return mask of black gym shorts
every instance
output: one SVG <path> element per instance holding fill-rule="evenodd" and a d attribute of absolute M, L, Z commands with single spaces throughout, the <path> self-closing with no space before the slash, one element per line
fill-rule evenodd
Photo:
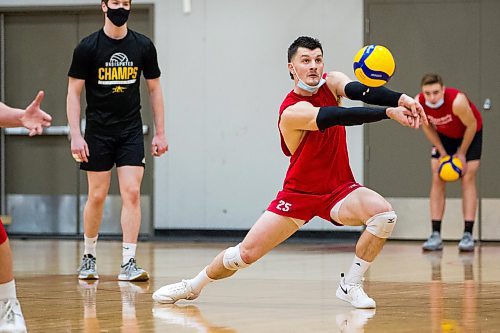
<path fill-rule="evenodd" d="M 482 129 L 476 133 L 467 151 L 466 156 L 466 161 L 476 160 L 480 160 L 482 151 Z M 463 138 L 451 138 L 442 134 L 438 133 L 440 139 L 446 151 L 450 155 L 454 155 L 461 144 Z M 440 154 L 434 146 L 432 149 L 432 158 L 439 158 Z"/>
<path fill-rule="evenodd" d="M 101 130 L 96 131 L 92 130 L 86 130 L 85 135 L 85 140 L 88 144 L 90 155 L 87 162 L 80 163 L 80 169 L 88 171 L 110 171 L 116 163 L 116 167 L 127 166 L 140 166 L 145 167 L 144 139 L 142 125 L 118 131 L 114 131 L 106 134 Z"/>

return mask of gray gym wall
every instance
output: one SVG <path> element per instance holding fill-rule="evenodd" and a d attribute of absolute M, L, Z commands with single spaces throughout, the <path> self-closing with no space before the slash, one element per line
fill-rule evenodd
<path fill-rule="evenodd" d="M 338 70 L 351 74 L 352 58 L 363 42 L 363 0 L 310 0 L 240 1 L 236 0 L 148 1 L 134 0 L 132 4 L 154 4 L 155 41 L 160 61 L 166 109 L 166 128 L 171 150 L 163 157 L 155 160 L 154 173 L 154 228 L 159 229 L 248 229 L 265 209 L 281 187 L 288 161 L 281 152 L 277 127 L 277 113 L 283 98 L 293 87 L 288 75 L 286 56 L 287 47 L 299 35 L 315 36 L 322 41 L 325 53 L 326 70 Z M 352 166 L 358 181 L 363 182 L 363 132 L 361 127 L 348 128 L 348 139 Z M 99 4 L 97 0 L 80 1 L 0 0 L 1 7 L 77 6 Z M 332 229 L 327 223 L 315 221 L 306 228 L 315 230 Z M 186 4 L 191 8 L 186 12 Z"/>

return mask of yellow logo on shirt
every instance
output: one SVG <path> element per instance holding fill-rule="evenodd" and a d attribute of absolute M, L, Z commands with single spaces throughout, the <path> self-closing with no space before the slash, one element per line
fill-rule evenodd
<path fill-rule="evenodd" d="M 137 81 L 138 71 L 139 71 L 138 67 L 133 64 L 124 53 L 116 53 L 111 56 L 110 61 L 105 63 L 105 67 L 98 68 L 98 84 L 103 85 L 129 85 L 134 83 Z M 122 92 L 124 91 L 114 91 L 113 89 L 113 93 L 117 92 Z"/>
<path fill-rule="evenodd" d="M 126 92 L 124 91 L 128 88 L 120 86 L 117 86 L 113 88 L 112 93 L 121 93 Z"/>

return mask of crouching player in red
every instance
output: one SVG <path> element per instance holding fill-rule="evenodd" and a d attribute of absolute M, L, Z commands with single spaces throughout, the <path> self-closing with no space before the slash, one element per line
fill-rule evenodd
<path fill-rule="evenodd" d="M 285 98 L 279 112 L 279 126 L 282 150 L 291 160 L 284 182 L 283 188 L 248 233 L 241 243 L 222 252 L 194 278 L 162 287 L 153 294 L 153 300 L 162 303 L 173 303 L 180 299 L 195 299 L 209 282 L 229 277 L 238 270 L 249 266 L 291 236 L 313 217 L 318 216 L 337 225 L 358 226 L 365 225 L 366 229 L 358 240 L 352 265 L 345 275 L 342 274 L 336 296 L 358 308 L 374 308 L 377 304 L 362 289 L 362 278 L 390 235 L 395 225 L 397 217 L 390 204 L 379 194 L 355 182 L 349 163 L 344 126 L 361 124 L 390 118 L 405 126 L 418 128 L 421 121 L 427 122 L 421 105 L 409 96 L 383 88 L 369 88 L 358 82 L 353 82 L 343 73 L 333 72 L 323 75 L 323 50 L 319 41 L 310 37 L 298 37 L 288 49 L 288 68 L 295 87 Z M 371 104 L 390 106 L 385 108 L 375 108 L 361 107 L 345 108 L 337 106 L 341 96 Z"/>

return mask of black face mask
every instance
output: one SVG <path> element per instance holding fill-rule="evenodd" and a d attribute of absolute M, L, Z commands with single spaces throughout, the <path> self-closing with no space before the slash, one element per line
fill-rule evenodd
<path fill-rule="evenodd" d="M 113 9 L 108 7 L 107 16 L 110 20 L 115 26 L 120 27 L 124 25 L 127 21 L 130 13 L 130 11 L 120 7 L 121 8 Z"/>

